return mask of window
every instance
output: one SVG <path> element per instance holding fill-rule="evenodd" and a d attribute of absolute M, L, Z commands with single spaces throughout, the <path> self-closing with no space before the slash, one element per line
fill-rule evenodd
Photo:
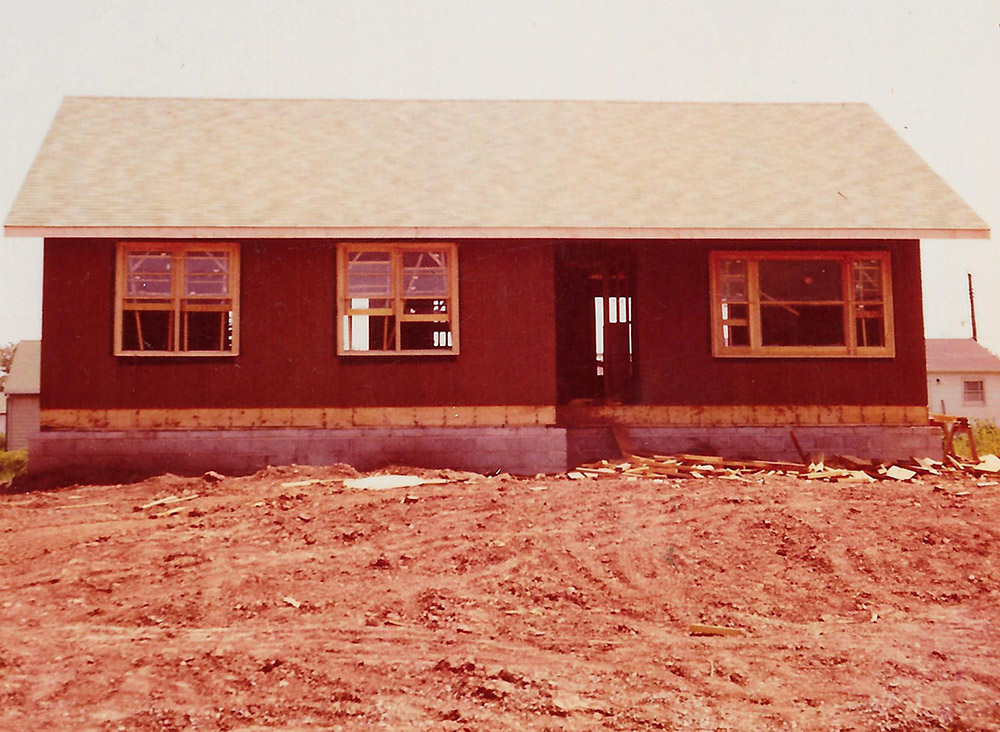
<path fill-rule="evenodd" d="M 894 354 L 891 301 L 890 262 L 887 252 L 825 252 L 715 252 L 711 254 L 713 326 L 713 352 L 716 357 L 890 357 Z"/>
<path fill-rule="evenodd" d="M 457 354 L 459 350 L 457 304 L 457 247 L 453 244 L 342 244 L 338 249 L 338 354 L 386 355 L 391 354 L 424 355 Z"/>
<path fill-rule="evenodd" d="M 985 396 L 984 380 L 963 380 L 963 403 L 968 404 L 979 404 L 981 405 L 986 403 Z"/>
<path fill-rule="evenodd" d="M 238 351 L 239 258 L 237 245 L 217 243 L 175 244 L 120 243 L 117 252 L 115 355 L 235 355 Z"/>

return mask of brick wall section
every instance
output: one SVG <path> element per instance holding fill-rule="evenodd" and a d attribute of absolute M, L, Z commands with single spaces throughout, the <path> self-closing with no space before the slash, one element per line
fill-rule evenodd
<path fill-rule="evenodd" d="M 743 427 L 634 427 L 629 429 L 629 434 L 637 450 L 662 454 L 685 453 L 716 455 L 732 458 L 800 461 L 787 427 Z M 793 429 L 805 452 L 825 455 L 848 454 L 858 457 L 892 461 L 915 457 L 942 458 L 941 430 L 935 427 L 892 425 L 845 425 L 841 426 L 798 426 Z M 567 429 L 568 461 L 571 466 L 619 455 L 609 427 L 584 427 Z"/>
<path fill-rule="evenodd" d="M 489 474 L 499 469 L 513 474 L 558 473 L 566 468 L 566 430 L 546 427 L 491 427 L 487 428 L 384 428 L 339 430 L 273 429 L 211 431 L 180 431 L 100 432 L 64 431 L 39 433 L 32 441 L 28 470 L 34 474 L 53 472 L 65 473 L 107 470 L 115 472 L 153 475 L 166 472 L 195 475 L 211 470 L 231 474 L 248 474 L 268 465 L 348 463 L 364 471 L 389 464 L 473 470 Z"/>

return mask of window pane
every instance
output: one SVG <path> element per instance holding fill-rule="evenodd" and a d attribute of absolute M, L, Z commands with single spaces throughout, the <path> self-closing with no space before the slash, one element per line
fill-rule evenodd
<path fill-rule="evenodd" d="M 202 252 L 189 252 L 185 254 L 185 297 L 225 297 L 229 295 L 229 278 L 230 264 L 228 252 L 219 252 L 206 251 Z"/>
<path fill-rule="evenodd" d="M 843 308 L 838 305 L 767 305 L 761 304 L 761 336 L 763 346 L 828 346 L 845 345 L 845 338 L 843 320 L 844 315 Z"/>
<path fill-rule="evenodd" d="M 747 265 L 746 260 L 726 260 L 719 261 L 718 271 L 719 275 L 719 287 L 720 297 L 723 302 L 739 302 L 748 300 L 747 273 Z"/>
<path fill-rule="evenodd" d="M 833 260 L 761 260 L 758 265 L 762 304 L 771 301 L 843 301 L 841 265 L 839 261 Z"/>
<path fill-rule="evenodd" d="M 185 331 L 186 345 L 182 346 L 183 350 L 194 351 L 218 351 L 223 352 L 232 350 L 232 315 L 229 310 L 222 311 L 197 311 L 184 313 L 184 320 L 183 327 Z"/>
<path fill-rule="evenodd" d="M 963 382 L 963 398 L 965 403 L 985 403 L 985 397 L 984 382 L 981 380 L 969 380 Z"/>
<path fill-rule="evenodd" d="M 724 320 L 746 320 L 749 315 L 749 304 L 731 304 L 727 303 L 722 305 L 722 316 Z"/>
<path fill-rule="evenodd" d="M 853 263 L 853 270 L 855 297 L 856 301 L 879 301 L 883 300 L 882 285 L 881 264 L 880 260 L 860 260 Z"/>
<path fill-rule="evenodd" d="M 389 252 L 350 252 L 347 268 L 347 293 L 349 297 L 363 298 L 367 297 L 378 298 L 387 298 L 392 297 L 391 279 L 391 256 Z"/>
<path fill-rule="evenodd" d="M 169 252 L 161 251 L 128 252 L 126 259 L 126 297 L 169 297 L 172 293 L 172 257 Z"/>
<path fill-rule="evenodd" d="M 388 299 L 351 298 L 349 306 L 351 310 L 386 310 L 393 308 L 393 301 Z"/>
<path fill-rule="evenodd" d="M 404 296 L 444 297 L 448 296 L 447 256 L 445 252 L 403 252 L 403 292 Z"/>
<path fill-rule="evenodd" d="M 446 316 L 448 312 L 448 301 L 441 299 L 409 299 L 404 301 L 404 314 L 429 315 L 437 315 Z"/>
<path fill-rule="evenodd" d="M 884 322 L 883 309 L 881 305 L 869 305 L 856 305 L 855 310 L 857 346 L 862 347 L 880 347 L 885 345 Z"/>
<path fill-rule="evenodd" d="M 170 351 L 172 345 L 173 313 L 168 310 L 124 310 L 122 314 L 122 349 L 126 351 Z"/>
<path fill-rule="evenodd" d="M 749 327 L 744 325 L 723 325 L 723 337 L 725 346 L 750 346 Z"/>
<path fill-rule="evenodd" d="M 395 317 L 379 315 L 350 315 L 345 317 L 344 338 L 344 346 L 346 350 L 358 352 L 395 350 Z"/>
<path fill-rule="evenodd" d="M 401 350 L 420 350 L 447 349 L 451 348 L 450 324 L 445 322 L 411 322 L 401 322 Z"/>

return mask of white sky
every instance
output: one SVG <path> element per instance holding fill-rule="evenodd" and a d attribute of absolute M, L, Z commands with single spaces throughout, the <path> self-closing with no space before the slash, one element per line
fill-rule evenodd
<path fill-rule="evenodd" d="M 417 1 L 105 0 L 0 0 L 0 217 L 5 218 L 63 95 L 256 97 L 610 99 L 670 101 L 862 101 L 870 103 L 995 230 L 1000 224 L 1000 2 L 755 1 L 670 0 L 589 2 L 585 0 Z M 1000 254 L 994 240 L 923 242 L 926 335 L 930 337 L 970 336 L 966 272 L 974 273 L 980 341 L 1000 353 Z M 3 238 L 0 242 L 0 343 L 40 337 L 41 241 Z"/>

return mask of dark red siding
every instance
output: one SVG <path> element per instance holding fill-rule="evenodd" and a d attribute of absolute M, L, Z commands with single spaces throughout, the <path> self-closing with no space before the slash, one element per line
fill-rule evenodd
<path fill-rule="evenodd" d="M 461 355 L 437 357 L 337 357 L 335 345 L 335 243 L 327 241 L 256 240 L 243 242 L 241 249 L 241 354 L 235 358 L 113 357 L 114 241 L 49 239 L 45 247 L 42 386 L 43 408 L 303 407 L 473 405 L 549 405 L 555 403 L 553 258 L 551 244 L 462 241 L 459 250 Z"/>
<path fill-rule="evenodd" d="M 319 240 L 253 240 L 242 243 L 241 352 L 237 357 L 203 358 L 113 357 L 114 241 L 50 239 L 46 241 L 43 309 L 42 408 L 303 407 L 556 404 L 556 346 L 554 244 L 543 241 L 460 241 L 461 355 L 445 357 L 337 357 L 335 346 L 335 242 Z M 926 401 L 918 242 L 711 242 L 639 241 L 615 243 L 633 249 L 636 263 L 635 317 L 638 369 L 636 389 L 639 403 L 665 405 L 785 404 L 921 405 Z M 892 255 L 896 356 L 892 359 L 715 359 L 711 354 L 708 254 L 713 249 L 888 249 Z"/>
<path fill-rule="evenodd" d="M 639 347 L 639 398 L 641 403 L 671 405 L 805 405 L 818 404 L 923 405 L 927 402 L 924 357 L 919 248 L 919 242 L 847 241 L 822 243 L 789 241 L 758 243 L 709 241 L 685 243 L 636 243 L 637 265 L 637 311 L 635 317 Z M 714 249 L 832 250 L 886 250 L 891 251 L 896 358 L 751 359 L 713 358 L 711 340 L 708 252 Z"/>

